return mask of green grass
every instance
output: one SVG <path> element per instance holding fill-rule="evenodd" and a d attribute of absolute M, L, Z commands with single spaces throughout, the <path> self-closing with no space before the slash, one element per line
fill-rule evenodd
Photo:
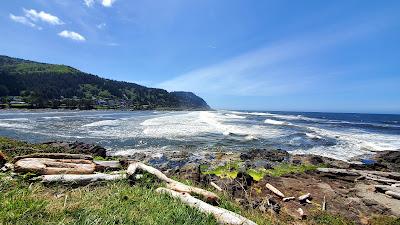
<path fill-rule="evenodd" d="M 87 186 L 74 189 L 56 186 L 49 187 L 45 187 L 40 184 L 35 184 L 29 187 L 27 183 L 13 181 L 9 182 L 2 180 L 0 186 L 0 224 L 216 224 L 216 221 L 210 216 L 201 213 L 165 195 L 157 194 L 153 188 L 144 187 L 140 185 L 132 186 L 127 182 L 104 183 L 102 186 Z"/>
<path fill-rule="evenodd" d="M 354 222 L 347 219 L 339 215 L 334 215 L 326 213 L 321 213 L 319 214 L 314 216 L 312 219 L 316 224 L 321 225 L 351 225 L 355 224 Z"/>

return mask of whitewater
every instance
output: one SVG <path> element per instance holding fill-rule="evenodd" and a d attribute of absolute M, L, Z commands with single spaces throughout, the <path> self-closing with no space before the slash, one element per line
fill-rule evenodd
<path fill-rule="evenodd" d="M 63 141 L 80 141 L 99 144 L 107 148 L 110 155 L 128 155 L 143 151 L 152 151 L 156 152 L 174 150 L 205 151 L 245 151 L 255 148 L 272 148 L 285 150 L 295 154 L 315 154 L 343 160 L 384 150 L 400 150 L 400 115 L 351 114 L 331 113 L 237 111 L 220 110 L 216 111 L 182 111 L 178 112 L 166 111 L 43 111 L 0 111 L 0 135 L 32 142 L 42 142 L 58 140 Z"/>

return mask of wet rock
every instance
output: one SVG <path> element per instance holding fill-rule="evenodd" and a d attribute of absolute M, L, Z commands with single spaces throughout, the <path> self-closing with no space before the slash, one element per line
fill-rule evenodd
<path fill-rule="evenodd" d="M 381 152 L 376 155 L 375 157 L 378 163 L 385 165 L 388 169 L 393 171 L 400 172 L 400 151 L 384 151 L 386 152 Z"/>
<path fill-rule="evenodd" d="M 309 160 L 309 162 L 313 165 L 319 165 L 324 163 L 324 161 L 322 157 L 318 156 L 311 156 Z"/>
<path fill-rule="evenodd" d="M 6 157 L 0 150 L 0 168 L 2 168 L 7 162 Z"/>
<path fill-rule="evenodd" d="M 248 160 L 247 159 L 243 165 L 245 167 L 240 169 L 245 169 L 242 171 L 243 170 L 239 170 L 243 172 L 250 168 L 260 168 L 271 169 L 273 167 L 273 163 L 268 161 L 262 160 L 256 160 L 254 161 Z"/>
<path fill-rule="evenodd" d="M 182 178 L 187 179 L 193 180 L 199 182 L 201 182 L 201 178 L 200 165 L 196 163 L 189 163 L 187 164 L 186 164 L 180 168 L 179 168 L 177 172 Z"/>
<path fill-rule="evenodd" d="M 75 154 L 89 154 L 93 156 L 99 156 L 104 158 L 107 157 L 106 150 L 106 149 L 100 146 L 94 144 L 90 144 L 81 142 L 71 142 L 73 143 L 67 142 L 45 142 L 47 143 L 42 143 L 54 148 L 61 149 L 64 153 Z"/>
<path fill-rule="evenodd" d="M 244 153 L 241 153 L 240 158 L 240 159 L 245 160 L 266 160 L 272 162 L 280 162 L 287 161 L 289 158 L 289 153 L 285 151 L 281 150 L 265 149 L 253 149 L 249 151 Z"/>

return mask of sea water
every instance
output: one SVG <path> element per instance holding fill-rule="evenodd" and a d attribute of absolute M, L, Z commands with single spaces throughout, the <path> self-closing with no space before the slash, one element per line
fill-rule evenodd
<path fill-rule="evenodd" d="M 310 153 L 345 160 L 358 156 L 385 150 L 400 150 L 400 115 L 341 113 L 280 112 L 244 111 L 182 111 L 176 112 L 162 111 L 42 111 L 0 111 L 0 136 L 5 136 L 31 142 L 62 141 L 80 141 L 99 144 L 108 149 L 110 155 L 128 155 L 143 151 L 150 151 L 159 152 L 171 150 L 208 151 L 246 151 L 253 148 L 277 148 L 296 154 Z"/>

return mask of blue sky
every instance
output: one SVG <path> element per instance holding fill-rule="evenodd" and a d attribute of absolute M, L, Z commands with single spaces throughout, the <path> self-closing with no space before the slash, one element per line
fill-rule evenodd
<path fill-rule="evenodd" d="M 177 90 L 192 91 L 202 97 L 214 108 L 229 109 L 311 111 L 356 112 L 400 113 L 400 1 L 333 1 L 307 0 L 303 1 L 233 0 L 162 0 L 158 1 L 136 0 L 29 0 L 23 1 L 2 1 L 0 9 L 0 54 L 45 62 L 70 65 L 83 71 L 113 79 L 134 82 L 147 86 L 164 88 L 170 91 Z"/>

